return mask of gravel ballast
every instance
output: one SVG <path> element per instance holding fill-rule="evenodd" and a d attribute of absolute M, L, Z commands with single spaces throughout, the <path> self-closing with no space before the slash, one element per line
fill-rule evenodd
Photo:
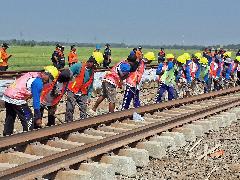
<path fill-rule="evenodd" d="M 189 153 L 189 149 L 201 138 L 198 138 L 195 142 L 189 143 L 183 148 L 175 152 L 167 152 L 167 157 L 160 160 L 155 159 L 151 159 L 149 165 L 144 168 L 138 168 L 137 170 L 138 172 L 135 178 L 129 178 L 119 175 L 117 177 L 118 180 L 129 179 L 133 180 L 137 179 L 146 180 L 156 180 L 163 179 L 171 180 L 180 179 L 181 180 L 192 179 L 227 180 L 233 180 L 240 179 L 240 123 L 233 123 L 230 127 L 222 128 L 217 132 L 213 132 L 204 135 L 204 136 L 198 145 Z M 214 154 L 206 156 L 200 160 L 196 159 L 206 152 L 206 149 L 211 149 L 217 146 L 217 144 L 221 146 L 213 152 L 222 152 L 219 150 L 223 150 L 223 155 L 219 157 L 214 156 Z"/>

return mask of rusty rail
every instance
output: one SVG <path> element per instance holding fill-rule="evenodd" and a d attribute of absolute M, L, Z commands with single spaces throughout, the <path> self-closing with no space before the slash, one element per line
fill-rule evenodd
<path fill-rule="evenodd" d="M 225 101 L 219 103 L 211 106 L 205 109 L 196 110 L 179 116 L 166 119 L 166 120 L 148 125 L 109 137 L 103 139 L 96 142 L 91 143 L 75 148 L 49 156 L 45 157 L 41 159 L 37 160 L 3 171 L 0 175 L 0 179 L 25 178 L 30 179 L 48 174 L 48 173 L 53 172 L 88 159 L 107 152 L 112 150 L 148 137 L 175 127 L 213 114 L 221 111 L 226 110 L 232 107 L 240 105 L 239 97 L 235 97 L 235 98 Z M 153 109 L 149 107 L 146 112 L 150 111 L 150 113 Z M 223 91 L 222 94 L 228 93 L 227 91 Z M 215 92 L 212 96 L 216 96 Z"/>
<path fill-rule="evenodd" d="M 0 78 L 5 79 L 13 78 L 14 77 L 18 77 L 22 75 L 23 73 L 32 72 L 41 72 L 44 70 L 25 70 L 21 71 L 0 71 Z M 109 70 L 105 68 L 98 68 L 97 67 L 96 72 L 103 72 Z M 157 65 L 148 65 L 147 64 L 146 69 L 157 68 Z"/>
<path fill-rule="evenodd" d="M 133 113 L 136 112 L 140 114 L 149 113 L 159 110 L 176 106 L 179 106 L 183 104 L 192 103 L 196 101 L 200 101 L 218 96 L 224 95 L 238 91 L 240 91 L 240 87 L 236 87 L 218 91 L 190 97 L 182 99 L 179 99 L 162 103 L 149 105 L 133 109 L 126 110 L 108 114 L 106 114 L 81 120 L 73 121 L 73 122 L 49 127 L 37 130 L 30 131 L 17 134 L 6 137 L 0 137 L 0 150 L 4 150 L 8 148 L 17 146 L 27 144 L 31 142 L 38 141 L 46 139 L 50 137 L 59 136 L 82 130 L 91 127 L 95 127 L 99 125 L 113 122 L 127 118 L 131 118 Z"/>

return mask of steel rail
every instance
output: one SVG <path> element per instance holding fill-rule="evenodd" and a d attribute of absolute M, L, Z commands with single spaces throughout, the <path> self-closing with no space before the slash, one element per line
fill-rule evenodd
<path fill-rule="evenodd" d="M 96 142 L 91 143 L 78 147 L 45 157 L 41 159 L 33 161 L 29 163 L 23 164 L 18 166 L 1 172 L 0 179 L 22 179 L 26 178 L 28 179 L 43 176 L 52 172 L 54 172 L 63 168 L 66 168 L 72 165 L 108 152 L 117 148 L 119 148 L 132 143 L 156 134 L 192 121 L 197 120 L 216 113 L 236 106 L 240 105 L 239 96 L 230 99 L 208 107 L 204 109 L 200 109 L 175 117 L 171 117 L 162 121 L 157 122 L 125 132 L 109 137 L 103 139 Z"/>
<path fill-rule="evenodd" d="M 20 71 L 0 71 L 0 78 L 3 77 L 8 77 L 12 75 L 13 76 L 18 76 L 24 73 L 31 72 L 42 72 L 45 70 L 24 70 Z M 96 72 L 102 72 L 110 70 L 106 68 L 102 68 L 100 67 L 96 69 Z M 147 64 L 146 69 L 157 68 L 157 65 L 148 65 Z M 112 68 L 111 66 L 110 68 Z"/>
<path fill-rule="evenodd" d="M 236 92 L 240 91 L 240 87 L 235 87 L 231 88 L 214 92 L 204 94 L 196 96 L 189 97 L 187 98 L 164 102 L 165 103 L 153 104 L 144 106 L 137 108 L 121 111 L 116 112 L 114 113 L 106 114 L 89 118 L 75 121 L 45 128 L 17 134 L 0 138 L 0 150 L 4 150 L 16 146 L 28 144 L 35 141 L 39 141 L 50 138 L 56 136 L 60 136 L 65 134 L 69 134 L 75 132 L 91 127 L 95 127 L 101 124 L 105 124 L 114 122 L 118 120 L 122 120 L 127 118 L 131 118 L 133 113 L 136 112 L 140 114 L 149 113 L 155 112 L 155 111 L 178 106 L 185 104 L 203 100 Z"/>

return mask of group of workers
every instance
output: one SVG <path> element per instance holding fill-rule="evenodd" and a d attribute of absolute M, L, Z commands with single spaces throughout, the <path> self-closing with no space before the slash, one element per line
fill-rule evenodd
<path fill-rule="evenodd" d="M 51 58 L 53 65 L 54 66 L 58 69 L 63 69 L 66 63 L 65 60 L 64 51 L 65 47 L 57 43 L 55 51 L 53 53 Z M 109 66 L 111 63 L 111 53 L 110 44 L 106 43 L 105 46 L 106 47 L 103 54 L 103 59 L 104 57 L 102 64 L 99 64 L 100 67 L 101 65 L 106 68 L 109 68 Z M 70 51 L 68 55 L 68 63 L 69 67 L 78 62 L 78 56 L 76 50 L 77 50 L 75 45 L 73 45 L 70 47 Z M 94 52 L 100 52 L 101 46 L 98 44 L 97 44 L 95 49 Z"/>
<path fill-rule="evenodd" d="M 205 48 L 204 52 L 197 52 L 191 56 L 189 53 L 185 53 L 175 58 L 173 54 L 166 54 L 165 58 L 160 57 L 159 61 L 160 61 L 159 65 L 156 71 L 156 74 L 159 75 L 159 87 L 157 93 L 156 99 L 156 103 L 162 102 L 164 93 L 167 92 L 169 101 L 178 97 L 178 91 L 180 87 L 184 87 L 185 96 L 189 96 L 191 91 L 194 91 L 197 83 L 201 83 L 204 88 L 204 93 L 212 91 L 216 91 L 229 86 L 240 85 L 240 54 L 236 56 L 236 58 L 232 60 L 232 54 L 230 51 L 226 51 L 222 49 L 211 51 L 213 50 Z"/>
<path fill-rule="evenodd" d="M 156 60 L 154 53 L 150 52 L 143 54 L 141 46 L 134 48 L 126 59 L 119 62 L 106 72 L 102 80 L 102 91 L 92 109 L 87 110 L 93 90 L 94 75 L 96 66 L 104 63 L 105 57 L 99 50 L 98 46 L 86 62 L 79 62 L 76 53 L 75 45 L 71 46 L 71 51 L 68 57 L 70 61 L 68 68 L 64 68 L 62 61 L 64 47 L 57 45 L 52 57 L 52 61 L 57 63 L 52 66 L 46 66 L 44 72 L 30 72 L 23 75 L 5 90 L 2 100 L 5 101 L 6 115 L 3 136 L 13 134 L 15 118 L 18 116 L 22 124 L 24 131 L 41 128 L 44 109 L 48 111 L 48 121 L 47 126 L 55 125 L 55 113 L 58 105 L 64 94 L 67 94 L 66 105 L 65 122 L 71 122 L 74 118 L 74 112 L 76 105 L 80 111 L 79 119 L 84 119 L 88 117 L 88 113 L 94 114 L 99 106 L 106 98 L 109 103 L 109 112 L 114 113 L 117 93 L 117 88 L 122 88 L 124 85 L 124 96 L 122 102 L 122 110 L 128 109 L 132 100 L 135 108 L 141 106 L 139 95 L 141 91 L 142 78 L 146 65 Z M 159 78 L 159 86 L 156 97 L 155 102 L 159 103 L 163 101 L 163 94 L 167 91 L 169 100 L 177 98 L 177 87 L 179 83 L 186 83 L 186 91 L 190 91 L 196 81 L 204 84 L 204 91 L 217 90 L 223 88 L 221 81 L 226 82 L 240 76 L 240 55 L 233 60 L 231 58 L 231 52 L 222 50 L 212 52 L 207 49 L 203 52 L 198 52 L 192 55 L 185 53 L 176 58 L 171 54 L 166 54 L 162 48 L 158 55 L 159 64 L 156 73 Z M 32 96 L 34 113 L 33 114 L 27 102 Z M 108 63 L 111 62 L 110 52 L 108 49 Z M 213 82 L 214 88 L 210 88 Z M 238 78 L 236 83 L 240 84 Z"/>

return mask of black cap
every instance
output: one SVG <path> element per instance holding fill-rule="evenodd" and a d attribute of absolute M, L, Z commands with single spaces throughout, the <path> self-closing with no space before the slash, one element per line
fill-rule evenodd
<path fill-rule="evenodd" d="M 135 62 L 137 58 L 136 55 L 129 55 L 127 58 L 128 61 L 131 62 Z"/>
<path fill-rule="evenodd" d="M 71 51 L 74 47 L 75 49 L 75 45 L 71 45 Z"/>
<path fill-rule="evenodd" d="M 70 81 L 72 77 L 72 75 L 69 69 L 63 69 L 65 70 L 61 71 L 59 75 L 57 80 L 59 80 L 57 81 L 61 83 Z"/>
<path fill-rule="evenodd" d="M 138 49 L 142 49 L 141 45 L 140 47 L 139 45 Z"/>
<path fill-rule="evenodd" d="M 2 47 L 9 48 L 9 45 L 7 43 L 3 43 L 2 46 Z"/>
<path fill-rule="evenodd" d="M 90 56 L 87 62 L 96 62 L 95 58 L 92 56 Z"/>
<path fill-rule="evenodd" d="M 111 45 L 108 43 L 106 43 L 105 46 L 109 47 Z"/>
<path fill-rule="evenodd" d="M 56 48 L 58 48 L 62 46 L 60 44 L 56 44 Z"/>

